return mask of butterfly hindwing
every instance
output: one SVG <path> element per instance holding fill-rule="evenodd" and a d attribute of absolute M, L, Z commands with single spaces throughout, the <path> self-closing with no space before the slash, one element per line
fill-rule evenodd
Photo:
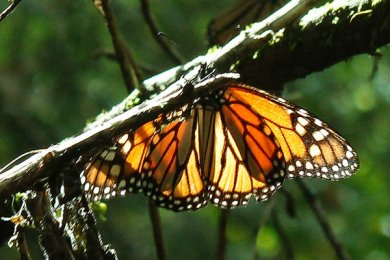
<path fill-rule="evenodd" d="M 155 135 L 151 142 L 150 153 L 145 161 L 144 168 L 146 176 L 143 182 L 143 189 L 146 195 L 152 198 L 157 205 L 171 209 L 176 211 L 192 209 L 198 209 L 206 204 L 206 200 L 204 192 L 204 182 L 199 165 L 199 158 L 198 125 L 196 119 L 196 110 L 192 110 L 191 115 L 185 119 L 177 119 L 162 128 L 160 132 Z"/>
<path fill-rule="evenodd" d="M 221 104 L 214 104 L 221 107 L 219 111 L 213 110 L 210 125 L 212 125 L 212 133 L 203 145 L 210 148 L 203 153 L 205 162 L 212 162 L 204 165 L 203 169 L 208 182 L 208 194 L 210 202 L 225 208 L 229 208 L 246 205 L 252 194 L 259 200 L 267 200 L 281 184 L 284 178 L 283 174 L 282 155 L 280 148 L 277 144 L 273 135 L 252 111 L 245 111 L 241 110 L 237 113 L 228 99 Z M 220 102 L 221 97 L 216 97 L 214 102 Z M 202 111 L 208 111 L 207 105 Z"/>
<path fill-rule="evenodd" d="M 90 162 L 82 173 L 81 179 L 88 197 L 93 200 L 106 199 L 118 195 L 123 195 L 127 192 L 136 193 L 142 191 L 141 182 L 143 178 L 141 170 L 145 159 L 149 152 L 149 148 L 151 140 L 155 133 L 155 126 L 153 120 L 143 125 L 136 130 L 120 135 L 113 139 L 113 144 L 98 152 L 96 157 Z"/>

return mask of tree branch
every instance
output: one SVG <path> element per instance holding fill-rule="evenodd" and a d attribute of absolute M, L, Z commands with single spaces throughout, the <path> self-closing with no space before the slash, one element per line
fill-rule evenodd
<path fill-rule="evenodd" d="M 154 98 L 123 113 L 129 105 L 129 99 L 114 107 L 112 111 L 102 116 L 85 132 L 78 136 L 71 138 L 38 153 L 21 163 L 5 170 L 0 175 L 0 197 L 25 189 L 36 181 L 56 172 L 73 160 L 94 148 L 106 143 L 115 135 L 123 131 L 133 129 L 163 113 L 179 107 L 236 77 L 235 75 L 229 74 L 199 82 L 198 76 L 202 65 L 214 64 L 219 72 L 227 71 L 236 63 L 235 70 L 241 74 L 241 81 L 246 83 L 257 82 L 259 86 L 265 86 L 276 89 L 282 84 L 293 79 L 307 75 L 314 71 L 320 70 L 340 61 L 364 52 L 370 52 L 390 42 L 390 0 L 374 1 L 343 1 L 337 0 L 332 4 L 328 4 L 324 7 L 315 9 L 295 23 L 291 23 L 292 18 L 288 16 L 281 16 L 277 22 L 273 22 L 271 27 L 275 34 L 264 34 L 264 29 L 271 28 L 264 25 L 255 25 L 235 38 L 224 47 L 192 61 L 182 66 L 171 69 L 144 82 L 146 89 L 151 92 L 156 92 L 156 87 L 171 86 Z M 191 99 L 182 95 L 183 88 L 188 84 L 189 80 L 195 84 Z M 136 91 L 130 97 L 138 97 Z M 239 41 L 246 37 L 251 40 Z M 299 12 L 293 17 L 300 17 Z M 235 56 L 234 63 L 230 58 Z M 257 52 L 257 58 L 252 58 Z"/>
<path fill-rule="evenodd" d="M 158 209 L 156 205 L 151 201 L 149 201 L 149 213 L 153 229 L 153 234 L 157 255 L 159 260 L 163 260 L 167 259 L 164 245 L 164 241 L 162 233 L 161 223 Z"/>
<path fill-rule="evenodd" d="M 127 88 L 129 92 L 135 88 L 139 88 L 139 84 L 141 76 L 141 72 L 133 58 L 129 50 L 123 40 L 117 27 L 116 20 L 113 14 L 110 0 L 94 0 L 94 3 L 97 9 L 101 12 L 103 16 L 106 21 L 107 25 L 115 51 L 117 61 L 120 66 L 122 77 Z"/>
<path fill-rule="evenodd" d="M 183 63 L 184 62 L 184 58 L 174 49 L 162 38 L 163 34 L 161 34 L 151 13 L 150 8 L 149 0 L 141 0 L 141 6 L 143 15 L 146 22 L 147 23 L 153 37 L 161 48 L 175 63 L 179 65 Z"/>
<path fill-rule="evenodd" d="M 323 70 L 339 62 L 363 53 L 371 54 L 374 50 L 383 46 L 390 42 L 390 0 L 373 1 L 364 0 L 358 1 L 344 1 L 336 0 L 331 4 L 327 4 L 323 7 L 313 9 L 305 15 L 307 10 L 303 7 L 295 9 L 295 15 L 281 16 L 277 22 L 271 23 L 274 34 L 263 35 L 259 36 L 267 28 L 267 23 L 261 22 L 257 26 L 253 26 L 243 32 L 222 48 L 203 56 L 198 57 L 182 66 L 178 66 L 144 81 L 145 90 L 155 94 L 157 87 L 167 87 L 176 81 L 180 76 L 185 74 L 201 64 L 209 64 L 214 60 L 214 64 L 221 71 L 228 71 L 233 64 L 239 64 L 234 68 L 241 76 L 239 81 L 273 92 L 280 92 L 281 86 L 285 83 L 308 75 L 314 72 Z M 116 106 L 108 113 L 100 117 L 101 122 L 120 114 L 125 110 L 130 99 L 128 98 Z M 290 22 L 297 17 L 302 17 L 294 23 Z M 133 97 L 140 94 L 135 92 L 129 96 Z M 252 39 L 244 41 L 245 37 Z M 224 61 L 219 61 L 219 57 Z"/>
<path fill-rule="evenodd" d="M 218 239 L 216 259 L 218 260 L 222 260 L 226 259 L 225 255 L 225 251 L 227 242 L 226 235 L 228 219 L 230 210 L 226 209 L 220 209 L 219 212 L 220 216 L 219 217 L 218 224 L 219 222 L 218 229 Z"/>
<path fill-rule="evenodd" d="M 263 88 L 274 88 L 292 80 L 306 76 L 314 72 L 320 71 L 332 65 L 362 53 L 372 53 L 378 48 L 390 42 L 390 1 L 365 1 L 337 1 L 312 10 L 297 23 L 275 33 L 273 44 L 265 45 L 258 52 L 257 59 L 248 58 L 241 60 L 236 70 L 242 75 L 242 80 L 249 83 L 254 83 Z"/>
<path fill-rule="evenodd" d="M 17 6 L 21 1 L 22 0 L 14 0 L 7 8 L 3 10 L 4 11 L 0 13 L 0 22 L 4 20 Z"/>
<path fill-rule="evenodd" d="M 39 240 L 41 248 L 48 257 L 48 259 L 74 259 L 74 253 L 71 246 L 69 242 L 60 229 L 59 224 L 55 217 L 50 204 L 50 200 L 46 191 L 40 187 L 38 191 L 34 191 L 27 193 L 26 203 L 26 207 L 31 216 L 35 226 L 39 233 Z"/>
<path fill-rule="evenodd" d="M 281 240 L 283 248 L 285 249 L 285 258 L 288 259 L 295 259 L 294 254 L 294 250 L 292 244 L 283 227 L 279 220 L 278 213 L 275 209 L 272 209 L 271 217 L 272 223 Z"/>
<path fill-rule="evenodd" d="M 340 243 L 338 242 L 336 237 L 329 223 L 326 219 L 324 215 L 324 213 L 318 202 L 316 198 L 310 190 L 304 183 L 301 179 L 297 179 L 297 183 L 310 207 L 318 221 L 324 233 L 334 249 L 338 259 L 348 259 L 347 255 L 344 249 Z"/>

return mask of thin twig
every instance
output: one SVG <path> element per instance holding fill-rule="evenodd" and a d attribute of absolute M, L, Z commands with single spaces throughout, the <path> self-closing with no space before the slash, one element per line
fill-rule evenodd
<path fill-rule="evenodd" d="M 80 181 L 78 168 L 70 166 L 63 170 L 63 190 L 62 199 L 59 201 L 64 205 L 62 222 L 64 222 L 61 226 L 74 234 L 70 239 L 77 250 L 74 254 L 80 259 L 84 258 L 89 259 L 117 259 L 116 252 L 108 245 L 104 245 L 99 231 L 96 226 L 96 219 L 82 190 L 81 181 Z"/>
<path fill-rule="evenodd" d="M 225 251 L 227 242 L 226 240 L 226 236 L 227 224 L 230 210 L 222 209 L 220 209 L 220 216 L 218 222 L 219 222 L 218 231 L 218 237 L 217 254 L 216 259 L 220 260 L 224 260 L 225 258 Z"/>
<path fill-rule="evenodd" d="M 315 196 L 305 184 L 301 179 L 296 179 L 297 183 L 315 216 L 327 238 L 331 244 L 334 249 L 338 259 L 348 259 L 346 252 L 340 243 L 337 239 L 329 223 L 324 215 L 325 215 L 318 201 Z"/>
<path fill-rule="evenodd" d="M 0 13 L 0 22 L 4 20 L 17 6 L 21 1 L 22 0 L 14 0 L 4 11 Z"/>
<path fill-rule="evenodd" d="M 286 255 L 286 259 L 294 259 L 294 253 L 293 248 L 291 244 L 290 240 L 287 235 L 280 222 L 277 211 L 274 209 L 273 208 L 271 215 L 271 217 L 273 225 L 279 236 L 282 241 L 282 244 L 285 249 Z"/>
<path fill-rule="evenodd" d="M 152 222 L 153 232 L 155 244 L 156 249 L 158 258 L 160 260 L 164 260 L 166 259 L 166 255 L 165 251 L 163 238 L 162 233 L 161 224 L 158 209 L 150 200 L 149 202 L 149 209 L 151 221 Z"/>
<path fill-rule="evenodd" d="M 133 55 L 131 55 L 130 51 L 126 46 L 121 36 L 117 27 L 116 20 L 113 14 L 110 0 L 95 0 L 94 3 L 96 7 L 103 15 L 106 21 L 107 25 L 115 51 L 118 62 L 119 63 L 123 79 L 128 90 L 130 93 L 134 88 L 141 89 L 139 84 L 141 77 L 141 72 L 133 58 L 132 59 Z"/>
<path fill-rule="evenodd" d="M 286 190 L 286 189 L 282 187 L 281 191 L 281 195 L 282 193 L 286 199 L 285 204 L 285 209 L 288 214 L 291 218 L 294 218 L 296 215 L 296 207 L 295 202 L 293 197 L 290 193 L 290 192 Z"/>
<path fill-rule="evenodd" d="M 148 25 L 153 37 L 156 41 L 158 44 L 177 65 L 184 63 L 184 58 L 173 48 L 172 48 L 170 44 L 165 41 L 157 26 L 157 24 L 151 13 L 150 8 L 149 0 L 141 0 L 141 2 L 142 12 L 145 20 Z"/>
<path fill-rule="evenodd" d="M 26 239 L 25 230 L 27 228 L 25 228 L 20 225 L 19 225 L 15 228 L 17 228 L 17 245 L 20 257 L 21 260 L 30 260 L 31 258 L 29 250 Z"/>
<path fill-rule="evenodd" d="M 140 87 L 141 71 L 139 67 L 134 60 L 129 50 L 124 43 L 117 27 L 116 23 L 111 7 L 109 0 L 95 0 L 94 2 L 96 7 L 101 11 L 103 15 L 106 20 L 107 24 L 115 50 L 115 57 L 121 68 L 122 76 L 127 87 L 129 93 L 133 90 L 133 86 L 142 92 L 142 88 Z M 166 259 L 161 227 L 161 223 L 159 215 L 158 210 L 155 205 L 150 202 L 149 205 L 149 213 L 153 227 L 154 237 L 158 258 L 162 260 Z"/>
<path fill-rule="evenodd" d="M 92 57 L 95 59 L 99 59 L 104 58 L 111 61 L 116 62 L 118 62 L 116 54 L 113 51 L 109 50 L 99 50 L 94 53 Z"/>
<path fill-rule="evenodd" d="M 271 215 L 271 213 L 274 207 L 275 203 L 274 204 L 275 199 L 271 199 L 265 204 L 265 208 L 256 228 L 253 229 L 256 231 L 254 235 L 254 241 L 255 241 L 253 253 L 254 258 L 252 259 L 260 259 L 259 253 L 257 249 L 257 237 L 258 237 L 262 227 L 263 227 L 268 219 Z"/>
<path fill-rule="evenodd" d="M 105 50 L 98 50 L 100 51 L 96 51 L 92 56 L 92 58 L 97 59 L 101 59 L 103 58 L 114 62 L 118 62 L 117 59 L 117 58 L 114 52 Z M 153 75 L 151 74 L 156 74 L 160 71 L 156 68 L 148 65 L 142 64 L 138 64 L 139 69 L 143 72 L 142 73 Z"/>
<path fill-rule="evenodd" d="M 39 191 L 29 191 L 27 194 L 27 198 L 25 201 L 27 209 L 31 216 L 35 225 L 35 226 L 39 233 L 40 246 L 45 255 L 50 259 L 74 259 L 74 253 L 71 246 L 69 242 L 59 227 L 59 223 L 56 219 L 54 213 L 50 204 L 50 200 L 47 192 L 44 188 L 38 187 Z"/>
<path fill-rule="evenodd" d="M 104 245 L 99 231 L 96 226 L 96 220 L 91 209 L 89 208 L 87 199 L 82 194 L 81 201 L 81 207 L 84 208 L 86 214 L 82 217 L 81 214 L 77 214 L 78 219 L 80 223 L 84 224 L 84 230 L 85 238 L 87 242 L 85 246 L 86 246 L 86 250 L 85 254 L 87 259 L 92 259 L 97 257 L 99 259 L 110 259 L 114 260 L 118 259 L 117 255 L 115 250 L 111 248 L 111 245 Z"/>

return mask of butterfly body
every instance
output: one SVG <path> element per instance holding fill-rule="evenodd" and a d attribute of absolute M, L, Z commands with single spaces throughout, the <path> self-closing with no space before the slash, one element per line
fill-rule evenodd
<path fill-rule="evenodd" d="M 259 201 L 266 200 L 280 187 L 286 178 L 305 177 L 317 177 L 334 180 L 347 177 L 356 171 L 358 167 L 357 155 L 342 137 L 308 112 L 289 102 L 265 92 L 240 84 L 229 84 L 220 89 L 200 98 L 176 111 L 164 114 L 136 129 L 120 135 L 113 139 L 113 145 L 99 152 L 98 156 L 89 163 L 82 174 L 82 180 L 87 196 L 92 199 L 108 198 L 128 192 L 143 192 L 159 206 L 178 211 L 199 209 L 209 202 L 220 207 L 229 208 L 246 205 L 252 195 Z"/>

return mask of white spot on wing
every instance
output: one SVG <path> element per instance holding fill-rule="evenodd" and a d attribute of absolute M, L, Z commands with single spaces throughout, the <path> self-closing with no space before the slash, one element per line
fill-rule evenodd
<path fill-rule="evenodd" d="M 98 194 L 100 190 L 100 188 L 96 186 L 95 186 L 93 190 L 94 195 L 95 194 Z"/>
<path fill-rule="evenodd" d="M 306 169 L 310 170 L 314 169 L 313 164 L 310 162 L 306 162 L 305 166 L 306 168 Z"/>
<path fill-rule="evenodd" d="M 346 167 L 349 165 L 348 160 L 344 159 L 342 162 L 342 164 L 345 168 Z"/>
<path fill-rule="evenodd" d="M 125 154 L 127 155 L 130 150 L 131 146 L 131 143 L 128 141 L 124 143 L 121 149 L 121 153 Z"/>
<path fill-rule="evenodd" d="M 322 127 L 323 125 L 322 121 L 320 121 L 320 120 L 316 118 L 314 121 L 315 124 Z"/>
<path fill-rule="evenodd" d="M 324 139 L 324 135 L 319 131 L 316 131 L 312 133 L 313 138 L 317 141 L 320 141 Z"/>
<path fill-rule="evenodd" d="M 349 159 L 353 158 L 353 153 L 351 151 L 347 151 L 346 153 L 346 157 Z"/>
<path fill-rule="evenodd" d="M 128 134 L 124 134 L 118 141 L 119 144 L 124 144 L 128 139 Z"/>
<path fill-rule="evenodd" d="M 306 118 L 300 117 L 298 117 L 297 120 L 302 126 L 306 126 L 310 123 L 309 122 Z"/>
<path fill-rule="evenodd" d="M 311 145 L 309 149 L 309 154 L 310 152 L 311 157 L 315 157 L 320 155 L 321 153 L 320 149 L 319 148 L 316 144 L 312 144 L 314 145 Z"/>
<path fill-rule="evenodd" d="M 291 172 L 294 172 L 295 170 L 295 166 L 293 165 L 289 165 L 287 170 Z"/>
<path fill-rule="evenodd" d="M 323 136 L 325 136 L 329 135 L 329 132 L 325 129 L 321 129 L 320 132 L 321 132 Z"/>
<path fill-rule="evenodd" d="M 295 129 L 297 133 L 301 136 L 304 136 L 306 132 L 306 130 L 302 125 L 298 123 L 297 125 L 296 123 Z"/>

